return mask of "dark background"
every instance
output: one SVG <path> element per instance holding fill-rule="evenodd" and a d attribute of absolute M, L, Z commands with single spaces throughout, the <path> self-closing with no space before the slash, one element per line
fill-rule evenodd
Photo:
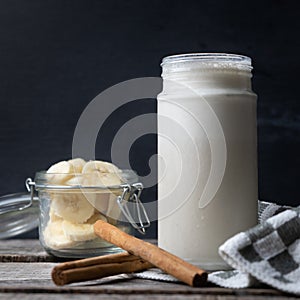
<path fill-rule="evenodd" d="M 0 5 L 0 161 L 1 170 L 0 194 L 24 190 L 24 178 L 34 175 L 35 171 L 47 168 L 54 162 L 71 157 L 73 133 L 79 116 L 89 102 L 103 90 L 121 81 L 137 77 L 160 76 L 160 59 L 169 54 L 192 52 L 224 52 L 244 54 L 252 57 L 254 68 L 253 89 L 258 94 L 259 180 L 259 191 L 260 199 L 291 205 L 300 205 L 299 173 L 300 165 L 300 113 L 299 86 L 300 52 L 298 22 L 300 17 L 297 1 L 218 1 L 214 0 L 198 1 L 64 1 L 60 0 L 46 1 L 1 0 Z M 101 143 L 110 142 L 110 133 L 129 118 L 143 113 L 156 112 L 156 100 L 145 100 L 121 109 L 117 117 L 112 116 L 101 131 Z M 146 135 L 133 145 L 131 155 L 132 167 L 144 176 L 148 171 L 148 158 L 156 152 L 156 135 Z M 97 159 L 110 159 L 108 150 L 100 145 L 97 149 Z M 152 201 L 156 195 L 155 187 L 144 191 L 143 201 Z M 147 236 L 155 237 L 155 223 Z"/>

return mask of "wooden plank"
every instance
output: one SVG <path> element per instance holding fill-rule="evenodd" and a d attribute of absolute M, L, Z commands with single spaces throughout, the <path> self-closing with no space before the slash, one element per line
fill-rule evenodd
<path fill-rule="evenodd" d="M 158 281 L 138 279 L 134 278 L 130 275 L 120 275 L 87 282 L 73 284 L 66 286 L 58 287 L 53 284 L 51 278 L 51 271 L 55 264 L 56 259 L 45 252 L 40 244 L 38 240 L 6 240 L 0 242 L 0 279 L 0 299 L 7 299 L 11 296 L 15 299 L 40 299 L 44 296 L 48 299 L 54 299 L 57 295 L 59 299 L 69 299 L 73 298 L 72 294 L 77 294 L 76 299 L 87 299 L 88 294 L 101 294 L 105 300 L 107 295 L 113 295 L 116 300 L 127 295 L 133 296 L 137 299 L 150 297 L 153 299 L 181 299 L 183 296 L 188 299 L 207 299 L 205 300 L 220 299 L 254 299 L 258 300 L 263 299 L 293 299 L 296 297 L 291 296 L 270 288 L 258 289 L 228 289 L 217 287 L 211 285 L 203 288 L 193 288 L 180 283 L 171 283 Z"/>
<path fill-rule="evenodd" d="M 172 283 L 150 280 L 136 279 L 129 275 L 124 274 L 86 282 L 72 284 L 67 286 L 59 287 L 55 286 L 51 280 L 51 271 L 55 263 L 48 263 L 0 263 L 0 292 L 19 292 L 30 293 L 34 292 L 45 293 L 77 293 L 82 294 L 86 293 L 101 294 L 119 294 L 128 295 L 132 294 L 175 295 L 213 295 L 254 296 L 284 296 L 285 294 L 272 289 L 242 289 L 238 290 L 221 288 L 210 286 L 203 288 L 193 288 L 180 283 Z"/>
<path fill-rule="evenodd" d="M 91 299 L 91 294 L 53 294 L 31 293 L 0 293 L 0 300 L 14 299 L 15 300 L 37 300 L 44 299 L 51 300 L 58 299 L 67 300 L 71 299 L 82 300 L 87 300 Z M 188 300 L 288 300 L 299 299 L 297 298 L 290 298 L 279 296 L 280 297 L 264 296 L 259 296 L 255 297 L 247 296 L 208 295 L 184 295 L 184 298 Z M 130 295 L 130 300 L 143 300 L 147 299 L 160 300 L 181 300 L 183 297 L 182 295 L 155 295 L 136 294 L 134 295 Z M 119 300 L 124 300 L 124 295 L 114 295 L 110 294 L 108 295 L 101 295 L 101 300 L 112 300 L 110 299 Z"/>
<path fill-rule="evenodd" d="M 40 243 L 38 239 L 12 239 L 10 240 L 2 240 L 0 243 L 0 262 L 54 262 L 70 260 L 72 259 L 57 258 L 48 254 L 43 248 Z M 155 244 L 157 241 L 152 239 L 147 241 Z"/>
<path fill-rule="evenodd" d="M 31 240 L 31 239 L 25 240 L 13 239 L 11 240 L 2 240 L 0 243 L 0 262 L 36 262 L 57 261 L 54 257 L 45 252 L 39 241 L 35 239 Z"/>

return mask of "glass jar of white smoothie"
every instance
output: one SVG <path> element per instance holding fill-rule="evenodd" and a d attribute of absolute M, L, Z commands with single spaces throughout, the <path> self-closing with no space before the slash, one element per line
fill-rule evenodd
<path fill-rule="evenodd" d="M 162 64 L 163 91 L 158 95 L 158 243 L 160 247 L 208 270 L 224 269 L 226 265 L 218 255 L 218 247 L 227 239 L 237 233 L 255 225 L 257 221 L 257 167 L 256 96 L 251 89 L 251 59 L 242 55 L 211 53 L 195 53 L 169 56 L 163 59 Z"/>

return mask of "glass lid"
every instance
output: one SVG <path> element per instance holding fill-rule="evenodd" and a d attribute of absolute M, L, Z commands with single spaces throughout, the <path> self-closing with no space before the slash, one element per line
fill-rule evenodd
<path fill-rule="evenodd" d="M 11 237 L 30 231 L 38 226 L 39 211 L 39 207 L 38 198 L 36 197 L 31 198 L 31 194 L 17 193 L 0 197 L 0 239 L 10 238 Z"/>

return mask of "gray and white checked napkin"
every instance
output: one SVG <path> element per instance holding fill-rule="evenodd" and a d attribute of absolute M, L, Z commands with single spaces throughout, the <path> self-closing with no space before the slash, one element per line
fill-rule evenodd
<path fill-rule="evenodd" d="M 296 208 L 285 207 L 270 203 L 259 201 L 259 220 L 260 224 L 244 232 L 239 233 L 228 240 L 219 248 L 219 255 L 235 270 L 213 272 L 209 274 L 208 281 L 220 286 L 230 288 L 243 288 L 257 286 L 263 283 L 283 291 L 295 294 L 300 295 L 300 206 Z M 140 278 L 174 282 L 179 281 L 171 276 L 162 272 L 158 269 L 151 269 L 146 271 L 133 274 L 135 277 Z"/>

